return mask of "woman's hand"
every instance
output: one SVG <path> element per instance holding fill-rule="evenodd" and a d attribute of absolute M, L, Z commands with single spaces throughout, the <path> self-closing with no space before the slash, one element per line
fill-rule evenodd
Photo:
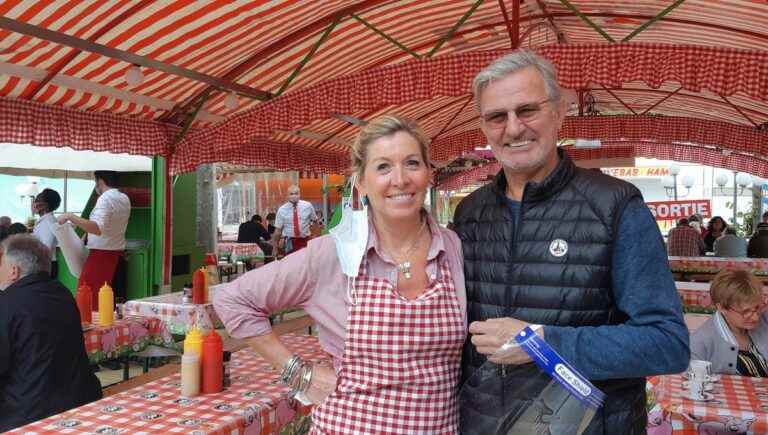
<path fill-rule="evenodd" d="M 313 404 L 318 405 L 322 403 L 336 388 L 337 377 L 332 366 L 314 364 L 313 368 L 312 379 L 309 389 L 305 393 L 306 396 Z"/>

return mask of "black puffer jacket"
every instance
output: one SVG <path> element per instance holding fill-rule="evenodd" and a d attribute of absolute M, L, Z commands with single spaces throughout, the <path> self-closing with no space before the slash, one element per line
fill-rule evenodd
<path fill-rule="evenodd" d="M 621 211 L 629 200 L 641 194 L 634 186 L 598 172 L 577 168 L 566 154 L 561 152 L 561 159 L 556 169 L 542 183 L 529 183 L 524 190 L 519 219 L 516 226 L 511 224 L 511 215 L 505 200 L 506 180 L 501 171 L 493 182 L 470 195 L 457 208 L 454 219 L 455 227 L 463 246 L 469 322 L 500 317 L 512 317 L 532 323 L 563 326 L 578 326 L 616 324 L 626 321 L 626 315 L 616 308 L 611 289 L 611 264 L 612 244 Z M 587 433 L 592 434 L 645 433 L 645 402 L 644 379 L 638 378 L 594 382 L 607 395 L 606 406 L 596 416 Z M 508 399 L 484 397 L 488 400 L 480 406 L 462 405 L 462 423 L 466 433 L 479 433 L 496 423 L 492 403 L 504 403 Z M 464 381 L 485 362 L 485 357 L 476 351 L 467 339 L 462 366 Z M 556 256 L 556 239 L 567 242 L 567 255 Z M 506 380 L 496 380 L 495 394 L 505 396 Z"/>

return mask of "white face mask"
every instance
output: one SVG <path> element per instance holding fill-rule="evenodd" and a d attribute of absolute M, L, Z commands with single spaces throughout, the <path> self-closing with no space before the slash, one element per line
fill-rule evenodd
<path fill-rule="evenodd" d="M 342 216 L 338 225 L 328 231 L 335 241 L 336 251 L 341 267 L 343 273 L 351 278 L 356 277 L 368 242 L 368 223 L 367 204 L 364 204 L 360 210 L 354 210 L 352 203 L 352 195 L 354 195 L 354 189 L 356 177 L 354 174 L 350 181 L 352 189 L 348 198 L 343 199 L 342 206 Z M 362 204 L 362 200 L 357 202 Z"/>

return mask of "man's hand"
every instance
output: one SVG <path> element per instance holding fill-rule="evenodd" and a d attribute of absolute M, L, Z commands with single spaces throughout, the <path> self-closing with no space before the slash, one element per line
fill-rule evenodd
<path fill-rule="evenodd" d="M 57 219 L 58 224 L 61 225 L 62 225 L 67 222 L 71 219 L 72 215 L 71 213 L 62 213 Z"/>
<path fill-rule="evenodd" d="M 532 362 L 529 356 L 522 348 L 518 347 L 500 353 L 496 355 L 502 345 L 530 324 L 513 318 L 495 318 L 484 321 L 472 322 L 469 326 L 469 331 L 472 335 L 471 340 L 477 351 L 482 354 L 488 356 L 488 360 L 497 364 L 522 364 Z M 536 333 L 541 337 L 543 334 L 543 329 L 539 329 Z"/>

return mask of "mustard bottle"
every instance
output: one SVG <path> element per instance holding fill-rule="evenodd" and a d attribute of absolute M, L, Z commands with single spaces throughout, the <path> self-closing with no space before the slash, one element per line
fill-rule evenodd
<path fill-rule="evenodd" d="M 99 289 L 98 300 L 99 322 L 99 326 L 107 327 L 112 326 L 114 318 L 114 294 L 112 288 L 105 282 L 103 286 Z"/>
<path fill-rule="evenodd" d="M 204 335 L 198 327 L 194 326 L 187 333 L 186 337 L 184 341 L 184 354 L 195 354 L 199 357 L 202 357 L 202 347 Z"/>

